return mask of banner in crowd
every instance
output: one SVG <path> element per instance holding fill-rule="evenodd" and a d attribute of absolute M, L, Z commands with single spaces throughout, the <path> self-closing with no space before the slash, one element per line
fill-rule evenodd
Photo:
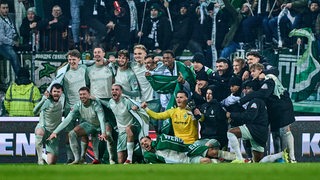
<path fill-rule="evenodd" d="M 38 121 L 38 117 L 0 117 L 0 163 L 36 163 L 37 161 L 35 146 L 35 138 L 34 129 Z M 319 144 L 320 140 L 320 131 L 318 127 L 320 126 L 320 116 L 300 116 L 295 118 L 298 120 L 293 124 L 291 128 L 295 139 L 295 152 L 296 158 L 298 162 L 320 162 L 320 148 Z M 59 148 L 59 163 L 65 162 L 66 156 L 64 147 L 64 138 L 61 138 Z M 270 148 L 268 148 L 267 153 L 273 153 L 273 147 L 270 142 Z"/>

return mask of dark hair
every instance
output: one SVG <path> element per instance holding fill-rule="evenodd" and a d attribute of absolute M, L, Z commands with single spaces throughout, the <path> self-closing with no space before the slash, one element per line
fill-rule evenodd
<path fill-rule="evenodd" d="M 127 58 L 130 59 L 130 55 L 128 51 L 128 50 L 123 49 L 119 51 L 118 50 L 117 56 L 123 55 Z"/>
<path fill-rule="evenodd" d="M 182 93 L 186 95 L 187 99 L 188 97 L 188 93 L 187 92 L 183 90 L 180 90 L 176 93 L 179 94 L 177 93 Z"/>
<path fill-rule="evenodd" d="M 88 91 L 86 92 L 90 93 L 90 89 L 89 88 L 84 86 L 85 87 L 81 87 L 79 90 L 79 92 L 82 91 Z"/>
<path fill-rule="evenodd" d="M 68 57 L 69 55 L 72 56 L 79 58 L 81 58 L 81 53 L 76 49 L 72 49 L 74 50 L 70 50 L 67 54 Z"/>
<path fill-rule="evenodd" d="M 139 141 L 140 141 L 144 138 L 146 138 L 152 140 L 150 136 L 143 136 L 145 137 L 141 137 Z"/>
<path fill-rule="evenodd" d="M 246 56 L 246 57 L 250 55 L 258 58 L 262 59 L 262 57 L 260 53 L 256 51 L 251 51 L 247 53 Z"/>
<path fill-rule="evenodd" d="M 4 0 L 0 0 L 0 4 L 9 4 L 8 1 Z"/>
<path fill-rule="evenodd" d="M 229 66 L 229 62 L 230 62 L 227 58 L 219 57 L 221 58 L 217 59 L 216 63 L 222 63 L 220 62 L 227 63 Z"/>
<path fill-rule="evenodd" d="M 112 86 L 116 86 L 120 87 L 121 90 L 124 88 L 119 84 L 114 83 Z"/>
<path fill-rule="evenodd" d="M 57 83 L 56 83 L 54 84 L 53 84 L 50 90 L 50 92 L 52 92 L 53 88 L 59 89 L 63 89 L 61 90 L 64 91 L 63 86 L 61 84 Z"/>
<path fill-rule="evenodd" d="M 175 58 L 175 55 L 173 51 L 171 50 L 167 50 L 163 51 L 162 55 L 167 54 L 171 54 L 172 57 Z"/>
<path fill-rule="evenodd" d="M 144 59 L 150 58 L 154 59 L 155 55 L 154 57 L 154 54 L 147 54 Z"/>
<path fill-rule="evenodd" d="M 95 46 L 93 49 L 93 50 L 97 48 L 102 49 L 103 52 L 105 52 L 105 49 L 101 46 Z"/>

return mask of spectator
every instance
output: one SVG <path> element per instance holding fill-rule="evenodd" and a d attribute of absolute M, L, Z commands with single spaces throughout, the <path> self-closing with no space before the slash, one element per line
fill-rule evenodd
<path fill-rule="evenodd" d="M 13 22 L 9 17 L 8 15 L 9 11 L 9 6 L 7 2 L 5 1 L 1 1 L 0 4 L 0 17 L 1 15 L 0 24 L 0 35 L 1 33 L 0 40 L 0 55 L 4 56 L 5 58 L 9 59 L 10 62 L 16 75 L 19 72 L 20 68 L 20 62 L 19 58 L 14 49 L 14 47 L 19 47 L 19 39 L 18 35 L 16 31 L 16 28 Z"/>
<path fill-rule="evenodd" d="M 43 19 L 41 22 L 41 26 L 40 24 L 39 27 L 41 31 L 41 41 L 40 45 L 42 50 L 59 51 L 64 51 L 68 49 L 67 44 L 68 43 L 67 38 L 68 34 L 67 31 L 68 21 L 64 15 L 63 15 L 61 7 L 57 5 L 56 5 L 52 7 L 52 12 L 51 17 L 47 19 Z"/>
<path fill-rule="evenodd" d="M 169 49 L 173 50 L 176 56 L 181 56 L 188 43 L 192 31 L 191 27 L 191 18 L 190 13 L 188 9 L 189 7 L 188 3 L 181 3 L 180 7 L 179 14 L 173 17 L 173 25 L 172 40 L 171 38 Z"/>
<path fill-rule="evenodd" d="M 168 47 L 168 46 L 170 42 L 170 25 L 168 19 L 164 16 L 162 10 L 161 12 L 160 6 L 156 3 L 155 3 L 151 5 L 150 10 L 150 17 L 145 19 L 144 24 L 142 31 L 138 31 L 138 37 L 141 38 L 141 44 L 145 45 L 147 49 L 151 50 L 152 52 L 153 50 L 158 54 L 159 54 Z"/>
<path fill-rule="evenodd" d="M 21 47 L 22 50 L 30 51 L 32 50 L 32 46 L 38 46 L 39 40 L 39 31 L 38 33 L 39 27 L 39 22 L 41 21 L 41 17 L 37 16 L 36 13 L 35 9 L 34 7 L 30 7 L 27 11 L 27 17 L 23 19 L 22 23 L 20 27 L 20 34 L 23 40 Z"/>
<path fill-rule="evenodd" d="M 80 50 L 80 30 L 81 18 L 80 20 L 81 14 L 81 10 L 80 12 L 82 5 L 83 7 L 84 1 L 85 0 L 70 0 L 70 7 L 71 23 L 71 27 L 73 42 L 74 46 L 73 48 Z"/>
<path fill-rule="evenodd" d="M 5 107 L 10 116 L 34 116 L 33 109 L 36 105 L 41 100 L 40 91 L 30 79 L 30 74 L 28 70 L 24 68 L 21 68 L 18 73 L 15 82 L 10 85 L 6 93 L 4 104 Z"/>

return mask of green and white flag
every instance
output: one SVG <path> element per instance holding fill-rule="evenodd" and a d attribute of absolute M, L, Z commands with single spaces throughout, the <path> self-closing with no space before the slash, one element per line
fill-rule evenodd
<path fill-rule="evenodd" d="M 300 59 L 298 60 L 297 65 L 297 70 L 295 80 L 295 84 L 294 89 L 292 93 L 292 99 L 297 102 L 297 101 L 301 101 L 307 99 L 316 89 L 318 81 L 319 83 L 320 77 L 320 67 L 318 51 L 318 46 L 315 37 L 310 28 L 303 28 L 301 29 L 296 29 L 292 30 L 289 34 L 290 37 L 295 36 L 306 37 L 308 40 L 308 47 Z"/>

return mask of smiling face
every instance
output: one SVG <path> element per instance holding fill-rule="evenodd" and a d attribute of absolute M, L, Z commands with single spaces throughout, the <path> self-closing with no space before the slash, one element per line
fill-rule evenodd
<path fill-rule="evenodd" d="M 208 89 L 206 93 L 206 101 L 209 102 L 213 99 L 213 91 L 210 89 Z"/>
<path fill-rule="evenodd" d="M 70 66 L 70 68 L 75 70 L 78 69 L 79 61 L 80 63 L 80 58 L 76 57 L 77 56 L 68 55 L 68 62 Z"/>
<path fill-rule="evenodd" d="M 147 70 L 151 71 L 156 68 L 157 65 L 152 58 L 153 57 L 149 57 L 145 59 L 144 62 L 145 66 Z"/>
<path fill-rule="evenodd" d="M 170 53 L 164 53 L 162 58 L 163 60 L 163 64 L 169 68 L 169 69 L 173 69 L 174 65 L 174 60 L 175 60 Z"/>
<path fill-rule="evenodd" d="M 95 63 L 96 65 L 100 66 L 104 64 L 104 61 L 105 53 L 102 48 L 95 48 L 93 52 Z"/>
<path fill-rule="evenodd" d="M 129 60 L 125 55 L 121 54 L 118 56 L 118 65 L 120 68 L 124 68 L 127 67 L 128 61 Z"/>
<path fill-rule="evenodd" d="M 90 102 L 90 93 L 86 90 L 80 90 L 79 93 L 80 98 L 81 102 L 85 105 L 88 105 Z"/>
<path fill-rule="evenodd" d="M 147 55 L 146 51 L 140 48 L 135 48 L 134 51 L 134 58 L 137 63 L 142 64 L 143 64 L 145 56 Z"/>
<path fill-rule="evenodd" d="M 140 143 L 141 147 L 147 151 L 151 151 L 152 147 L 151 146 L 152 140 L 147 137 L 143 137 L 140 141 Z"/>
<path fill-rule="evenodd" d="M 259 57 L 256 57 L 252 55 L 248 55 L 247 57 L 247 61 L 248 65 L 250 65 L 254 64 L 259 63 L 260 59 Z"/>

